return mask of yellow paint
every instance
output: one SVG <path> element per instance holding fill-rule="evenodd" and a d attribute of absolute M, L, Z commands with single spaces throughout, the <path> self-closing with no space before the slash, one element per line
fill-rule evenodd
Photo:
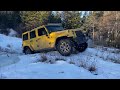
<path fill-rule="evenodd" d="M 22 34 L 22 39 L 24 34 L 25 35 L 27 32 L 28 34 L 28 40 L 26 40 L 22 42 L 23 44 L 23 48 L 26 46 L 28 46 L 32 51 L 37 50 L 39 50 L 49 48 L 54 48 L 55 46 L 55 45 L 57 38 L 64 37 L 62 36 L 70 37 L 74 37 L 72 38 L 76 37 L 76 34 L 73 32 L 76 30 L 66 30 L 60 31 L 49 33 L 48 32 L 47 27 L 46 29 L 45 25 L 38 27 L 30 31 L 28 31 Z M 49 36 L 44 35 L 40 36 L 38 36 L 38 29 L 43 28 L 44 27 L 48 35 Z M 30 38 L 30 33 L 31 31 L 35 31 L 36 35 L 36 37 L 31 39 Z"/>

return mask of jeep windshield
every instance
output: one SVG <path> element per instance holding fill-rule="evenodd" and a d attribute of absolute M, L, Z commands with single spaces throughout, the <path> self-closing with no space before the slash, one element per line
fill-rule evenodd
<path fill-rule="evenodd" d="M 54 32 L 61 31 L 65 29 L 61 26 L 46 26 L 47 30 L 48 28 L 49 33 Z"/>

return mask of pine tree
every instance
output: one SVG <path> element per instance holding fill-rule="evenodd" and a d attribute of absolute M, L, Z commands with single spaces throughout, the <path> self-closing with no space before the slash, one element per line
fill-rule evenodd
<path fill-rule="evenodd" d="M 55 14 L 56 22 L 57 23 L 61 23 L 62 22 L 61 19 L 61 13 L 58 11 L 56 11 L 56 16 Z"/>
<path fill-rule="evenodd" d="M 48 22 L 48 18 L 50 14 L 50 11 L 21 11 L 21 14 L 22 22 L 25 24 L 26 30 L 29 30 L 44 24 L 47 24 Z"/>
<path fill-rule="evenodd" d="M 61 15 L 57 10 L 55 14 L 52 13 L 52 12 L 51 10 L 48 22 L 51 23 L 61 23 Z"/>
<path fill-rule="evenodd" d="M 82 25 L 81 24 L 80 18 L 81 19 L 79 11 L 64 11 L 63 13 L 64 15 L 63 20 L 63 24 L 64 28 L 69 29 L 78 28 Z"/>
<path fill-rule="evenodd" d="M 0 27 L 1 31 L 0 32 L 6 34 L 8 34 L 10 32 L 6 29 L 11 28 L 17 31 L 16 29 L 17 25 L 18 27 L 21 22 L 21 20 L 20 16 L 19 11 L 1 11 L 0 14 L 0 24 L 1 22 Z"/>

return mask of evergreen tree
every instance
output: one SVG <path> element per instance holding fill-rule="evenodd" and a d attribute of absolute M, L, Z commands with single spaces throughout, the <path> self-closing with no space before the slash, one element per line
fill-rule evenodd
<path fill-rule="evenodd" d="M 56 11 L 56 16 L 55 14 L 56 22 L 57 23 L 61 23 L 62 22 L 61 19 L 61 13 L 58 11 Z"/>
<path fill-rule="evenodd" d="M 47 24 L 48 22 L 48 18 L 50 14 L 50 11 L 22 11 L 21 14 L 22 22 L 25 24 L 26 30 L 29 30 L 44 24 Z"/>
<path fill-rule="evenodd" d="M 61 15 L 57 10 L 55 14 L 54 15 L 51 11 L 50 14 L 48 22 L 51 23 L 61 23 Z"/>
<path fill-rule="evenodd" d="M 13 28 L 14 30 L 21 21 L 20 14 L 19 16 L 19 11 L 8 11 L 4 12 L 6 11 L 1 11 L 0 14 L 0 23 L 2 23 L 2 26 L 0 28 L 5 28 L 3 29 L 9 28 Z"/>
<path fill-rule="evenodd" d="M 79 28 L 81 25 L 81 20 L 80 22 L 81 19 L 79 11 L 64 11 L 63 13 L 64 15 L 63 20 L 63 24 L 64 28 L 68 29 Z"/>
<path fill-rule="evenodd" d="M 21 19 L 20 16 L 19 11 L 1 11 L 0 14 L 0 24 L 1 22 L 0 27 L 1 31 L 0 32 L 6 34 L 7 34 L 10 32 L 6 29 L 9 28 L 14 28 L 12 29 L 16 30 L 16 27 L 21 23 Z"/>

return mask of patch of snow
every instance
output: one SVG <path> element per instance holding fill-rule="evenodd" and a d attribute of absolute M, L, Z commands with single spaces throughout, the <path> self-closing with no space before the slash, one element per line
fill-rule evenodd
<path fill-rule="evenodd" d="M 113 53 L 113 51 L 117 51 L 115 49 L 107 48 L 87 48 L 84 52 L 76 54 L 73 54 L 67 57 L 63 56 L 60 55 L 57 51 L 53 51 L 45 53 L 40 53 L 28 55 L 22 55 L 22 39 L 13 37 L 11 37 L 0 34 L 0 44 L 1 50 L 5 51 L 4 52 L 0 52 L 0 78 L 13 79 L 120 79 L 120 64 L 118 63 L 113 63 L 114 60 L 120 61 L 120 53 Z M 89 71 L 89 67 L 93 66 L 91 65 L 95 65 L 96 69 L 96 71 L 92 72 Z M 41 62 L 41 56 L 44 55 L 45 55 L 47 59 L 48 62 Z M 51 64 L 49 63 L 51 60 L 55 62 Z M 81 66 L 81 63 L 85 64 L 85 67 Z M 14 51 L 16 53 L 10 53 Z"/>
<path fill-rule="evenodd" d="M 9 29 L 9 33 L 8 36 L 12 36 L 13 37 L 17 36 L 17 32 L 15 30 L 11 29 Z"/>
<path fill-rule="evenodd" d="M 54 64 L 49 64 L 38 62 L 37 63 L 31 62 L 36 59 L 37 61 L 37 55 L 32 55 L 24 56 L 26 55 L 19 57 L 22 59 L 24 58 L 24 60 L 20 60 L 19 62 L 10 66 L 5 67 L 4 66 L 1 70 L 2 75 L 6 77 L 6 78 L 13 79 L 19 79 L 17 78 L 24 79 L 66 79 L 66 78 L 70 79 L 87 78 L 94 78 L 94 76 L 86 70 L 82 68 L 80 68 L 74 65 L 72 65 L 64 61 L 58 61 Z M 29 59 L 25 59 L 26 56 Z"/>
<path fill-rule="evenodd" d="M 88 47 L 93 47 L 93 43 L 92 39 L 88 39 L 87 44 L 88 42 Z"/>
<path fill-rule="evenodd" d="M 15 53 L 22 53 L 22 39 L 21 38 L 11 37 L 1 34 L 0 35 L 0 47 L 3 51 Z"/>
<path fill-rule="evenodd" d="M 19 56 L 7 54 L 5 55 L 0 56 L 0 67 L 1 67 L 13 64 L 19 61 L 20 59 L 17 57 Z"/>

